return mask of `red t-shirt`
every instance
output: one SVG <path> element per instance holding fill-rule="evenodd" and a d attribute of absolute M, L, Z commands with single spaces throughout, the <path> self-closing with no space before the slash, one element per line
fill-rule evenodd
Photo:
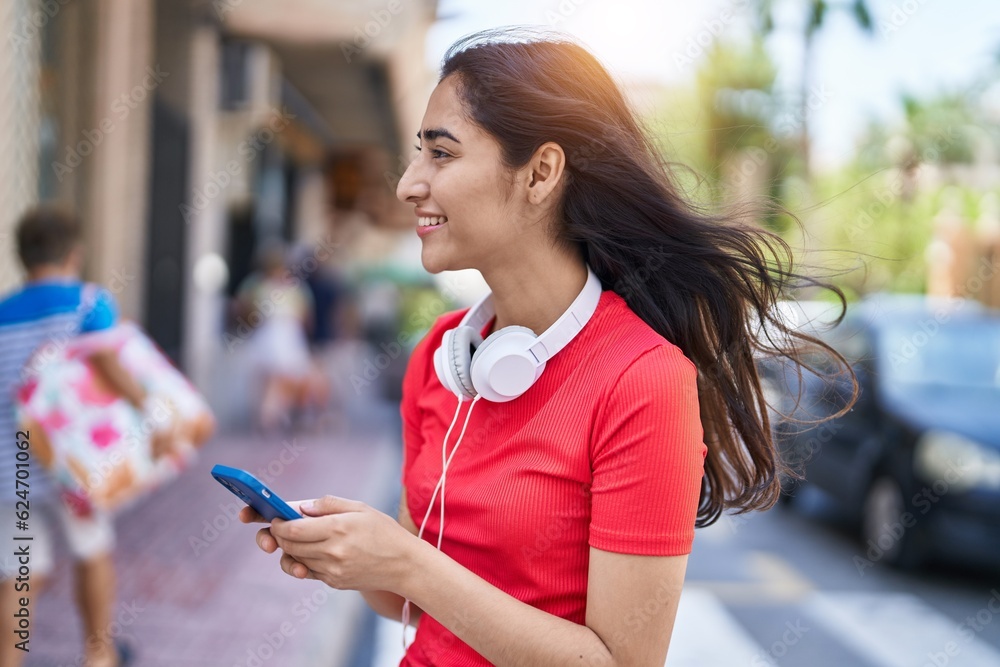
<path fill-rule="evenodd" d="M 592 318 L 569 344 L 549 361 L 540 378 L 521 396 L 504 404 L 478 400 L 464 436 L 447 472 L 443 552 L 493 585 L 531 606 L 580 624 L 585 624 L 590 547 L 620 553 L 663 556 L 688 554 L 691 550 L 706 451 L 700 418 L 695 366 L 682 352 L 639 318 L 616 292 L 604 290 Z M 455 415 L 458 398 L 439 383 L 432 361 L 445 330 L 456 327 L 468 309 L 442 314 L 415 348 L 404 377 L 401 410 L 404 433 L 403 483 L 411 516 L 419 528 L 442 470 L 442 440 Z M 400 666 L 487 666 L 491 664 L 426 613 Z M 422 537 L 436 546 L 439 533 L 440 491 Z M 464 403 L 449 439 L 448 454 L 456 444 L 471 403 Z"/>

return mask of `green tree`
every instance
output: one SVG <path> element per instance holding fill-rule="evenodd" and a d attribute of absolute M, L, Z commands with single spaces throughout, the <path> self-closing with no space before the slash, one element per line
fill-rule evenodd
<path fill-rule="evenodd" d="M 815 37 L 825 24 L 830 11 L 847 11 L 854 20 L 855 24 L 867 35 L 873 33 L 873 22 L 866 0 L 848 0 L 844 2 L 828 2 L 824 0 L 806 0 L 806 19 L 802 27 L 803 50 L 802 55 L 802 72 L 800 80 L 800 102 L 799 154 L 802 164 L 802 172 L 807 181 L 810 174 L 810 158 L 811 150 L 809 134 L 809 98 L 812 83 Z M 779 0 L 755 0 L 756 8 L 757 27 L 762 35 L 767 36 L 775 30 L 775 11 Z"/>
<path fill-rule="evenodd" d="M 709 48 L 696 76 L 696 86 L 701 114 L 706 126 L 705 141 L 706 170 L 718 183 L 723 192 L 716 192 L 716 202 L 728 199 L 730 189 L 747 192 L 742 186 L 748 181 L 763 184 L 764 191 L 751 190 L 750 195 L 763 195 L 774 201 L 782 200 L 784 177 L 791 154 L 787 142 L 775 134 L 775 123 L 780 106 L 774 95 L 777 68 L 767 52 L 760 37 L 756 36 L 749 44 L 717 41 Z M 776 230 L 780 227 L 777 216 L 769 216 L 760 221 Z"/>
<path fill-rule="evenodd" d="M 707 51 L 706 57 L 696 76 L 699 102 L 706 119 L 708 168 L 715 177 L 720 175 L 722 165 L 732 153 L 751 147 L 764 147 L 773 138 L 769 126 L 769 120 L 773 112 L 774 103 L 772 95 L 777 72 L 761 41 L 757 38 L 748 48 L 716 40 Z"/>
<path fill-rule="evenodd" d="M 823 247 L 866 254 L 863 270 L 850 271 L 836 282 L 850 294 L 862 294 L 875 290 L 921 292 L 926 289 L 927 268 L 925 251 L 933 233 L 934 220 L 949 200 L 959 202 L 962 216 L 967 220 L 974 220 L 982 193 L 960 180 L 933 187 L 921 187 L 917 180 L 918 168 L 923 164 L 932 164 L 942 168 L 946 175 L 954 165 L 971 163 L 974 156 L 974 141 L 990 126 L 972 89 L 956 93 L 946 93 L 927 98 L 905 94 L 899 99 L 904 113 L 900 123 L 871 122 L 853 163 L 838 173 L 817 180 L 818 194 L 824 203 L 819 210 L 820 223 L 825 222 Z"/>

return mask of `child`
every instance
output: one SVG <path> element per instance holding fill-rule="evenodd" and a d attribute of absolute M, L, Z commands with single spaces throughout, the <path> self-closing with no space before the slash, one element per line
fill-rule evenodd
<path fill-rule="evenodd" d="M 40 207 L 21 217 L 16 233 L 18 255 L 27 273 L 26 285 L 0 302 L 0 549 L 4 555 L 0 559 L 0 666 L 19 667 L 25 652 L 17 647 L 15 612 L 23 596 L 30 602 L 46 584 L 54 563 L 52 548 L 54 526 L 61 527 L 74 559 L 75 597 L 84 625 L 86 666 L 91 667 L 120 667 L 131 662 L 131 648 L 109 636 L 115 595 L 115 575 L 113 566 L 114 528 L 111 516 L 96 509 L 87 516 L 74 515 L 59 498 L 54 484 L 40 465 L 30 460 L 28 531 L 16 530 L 15 468 L 18 427 L 13 403 L 14 389 L 33 369 L 24 367 L 32 352 L 44 344 L 63 344 L 69 336 L 111 328 L 117 321 L 117 307 L 110 292 L 79 280 L 82 259 L 81 226 L 76 217 L 53 207 Z M 123 369 L 113 352 L 98 352 L 89 359 L 122 396 L 142 411 L 147 398 L 144 389 Z M 30 544 L 30 590 L 15 590 L 19 562 L 11 555 L 18 544 Z M 15 542 L 13 538 L 32 535 L 32 542 Z"/>

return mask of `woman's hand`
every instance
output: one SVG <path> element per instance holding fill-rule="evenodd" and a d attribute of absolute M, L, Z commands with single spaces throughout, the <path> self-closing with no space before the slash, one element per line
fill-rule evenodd
<path fill-rule="evenodd" d="M 416 538 L 391 517 L 360 502 L 327 495 L 315 500 L 290 502 L 291 506 L 305 517 L 289 521 L 274 518 L 269 527 L 259 531 L 256 538 L 258 546 L 267 553 L 272 553 L 278 548 L 282 548 L 281 569 L 293 577 L 317 579 L 336 589 L 347 590 L 398 590 L 408 569 L 408 552 Z M 265 521 L 253 508 L 245 507 L 238 517 L 245 523 Z"/>
<path fill-rule="evenodd" d="M 258 546 L 267 553 L 272 553 L 277 550 L 278 546 L 277 542 L 270 532 L 270 527 L 259 530 L 255 538 Z M 300 578 L 310 578 L 315 579 L 304 565 L 289 557 L 292 562 L 287 566 L 282 562 L 282 569 L 293 576 Z M 238 515 L 239 520 L 244 523 L 270 523 L 251 507 L 245 506 Z M 286 503 L 302 515 L 301 505 L 307 503 L 316 501 L 317 499 L 290 501 Z M 297 563 L 296 569 L 291 569 Z M 282 561 L 287 557 L 283 556 Z"/>

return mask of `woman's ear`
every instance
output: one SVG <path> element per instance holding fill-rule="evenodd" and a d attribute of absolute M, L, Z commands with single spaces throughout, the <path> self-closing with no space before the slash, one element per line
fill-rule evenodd
<path fill-rule="evenodd" d="M 565 167 L 565 155 L 561 146 L 553 142 L 547 142 L 536 150 L 528 165 L 529 170 L 527 184 L 527 198 L 533 204 L 541 204 L 554 192 L 562 179 Z"/>

